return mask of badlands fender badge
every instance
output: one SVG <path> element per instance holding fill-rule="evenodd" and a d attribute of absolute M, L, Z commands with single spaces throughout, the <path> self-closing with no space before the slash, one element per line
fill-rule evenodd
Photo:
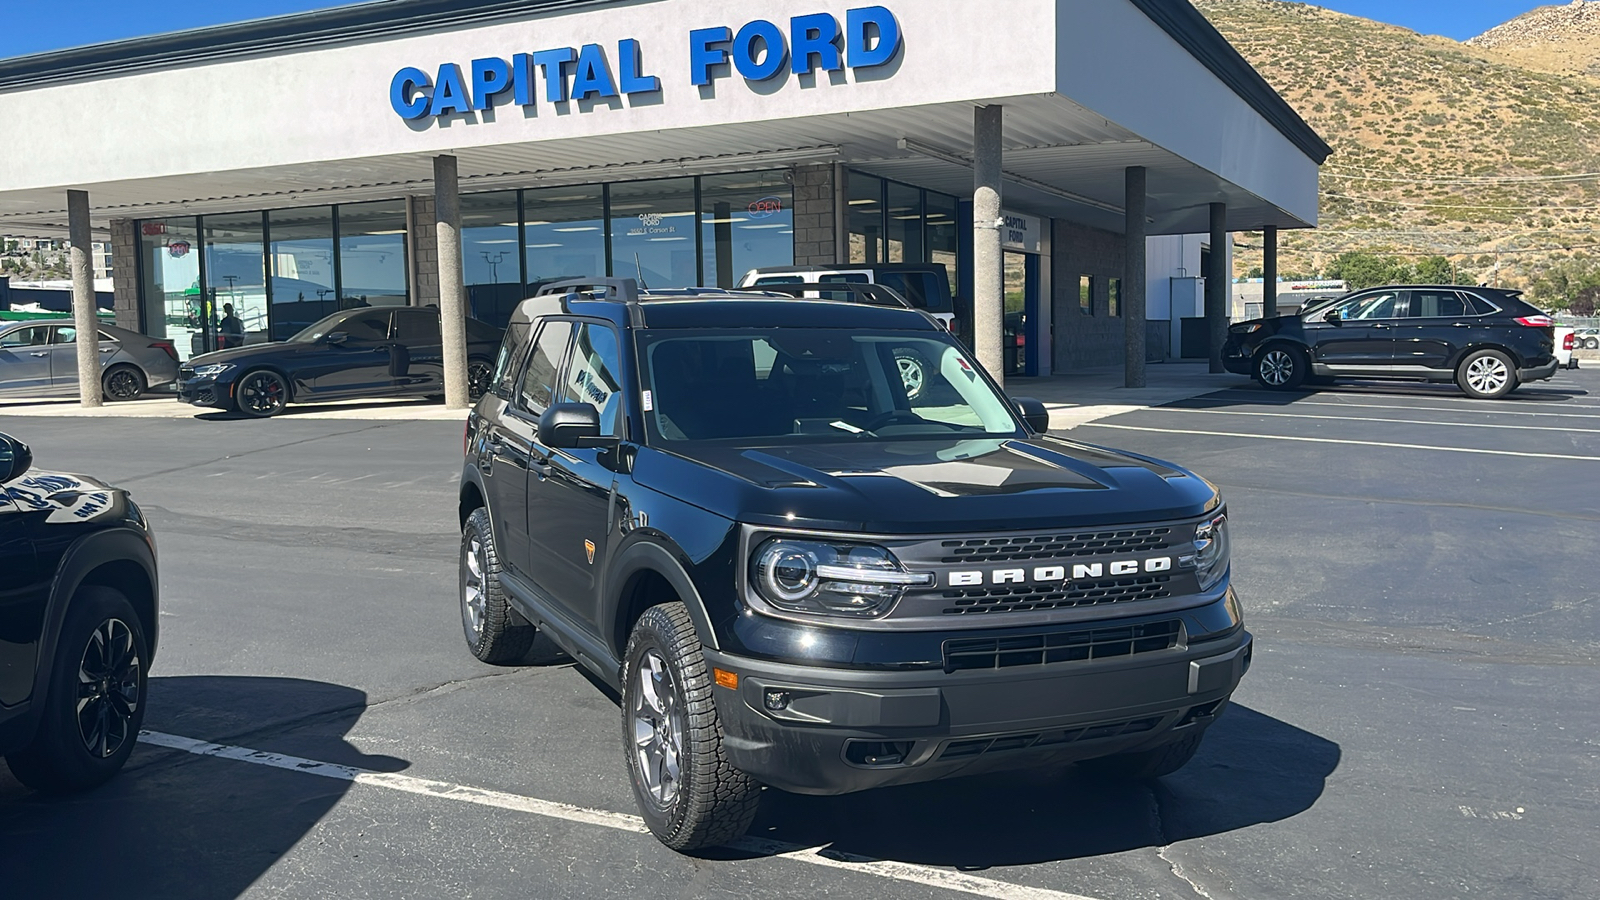
<path fill-rule="evenodd" d="M 593 565 L 596 551 L 596 544 L 591 540 L 585 540 L 584 545 L 586 552 L 588 564 Z"/>

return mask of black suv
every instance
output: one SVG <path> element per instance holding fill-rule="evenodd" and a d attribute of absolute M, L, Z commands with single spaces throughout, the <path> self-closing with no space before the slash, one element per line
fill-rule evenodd
<path fill-rule="evenodd" d="M 1467 396 L 1484 399 L 1503 397 L 1527 382 L 1550 378 L 1557 371 L 1553 319 L 1521 299 L 1521 292 L 1483 287 L 1423 286 L 1389 286 L 1360 291 L 1308 307 L 1296 315 L 1252 320 L 1232 325 L 1222 355 L 1227 371 L 1249 375 L 1268 388 L 1293 389 L 1305 384 L 1330 383 L 1337 377 L 1455 382 Z"/>
<path fill-rule="evenodd" d="M 239 412 L 256 418 L 280 414 L 288 403 L 391 397 L 425 397 L 444 393 L 443 356 L 439 310 L 435 307 L 366 307 L 341 311 L 312 324 L 286 341 L 236 347 L 197 356 L 180 366 L 178 400 L 195 405 Z M 473 398 L 480 396 L 492 370 L 493 359 L 503 336 L 500 329 L 469 317 L 466 321 L 469 389 Z"/>
<path fill-rule="evenodd" d="M 144 714 L 147 672 L 156 646 L 158 588 L 155 540 L 141 512 L 125 492 L 85 477 L 30 471 L 33 457 L 27 445 L 0 433 L 0 752 L 19 781 L 38 790 L 63 791 L 90 788 L 117 773 L 133 750 Z"/>
<path fill-rule="evenodd" d="M 703 290 L 639 294 L 630 280 L 550 286 L 516 310 L 491 385 L 467 421 L 460 499 L 460 602 L 467 643 L 480 660 L 511 665 L 525 657 L 537 628 L 622 697 L 621 736 L 638 803 L 652 832 L 680 851 L 723 843 L 743 833 L 754 815 L 760 784 L 802 793 L 833 794 L 1002 769 L 1090 760 L 1129 777 L 1159 777 L 1185 764 L 1247 670 L 1253 649 L 1231 583 L 1224 503 L 1208 481 L 1166 462 L 1047 436 L 1043 404 L 1007 398 L 938 322 L 919 310 L 860 301 Z M 909 351 L 930 362 L 930 380 L 911 398 L 896 364 Z"/>

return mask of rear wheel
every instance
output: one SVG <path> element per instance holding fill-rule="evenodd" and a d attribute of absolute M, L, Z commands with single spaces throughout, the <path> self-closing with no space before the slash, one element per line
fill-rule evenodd
<path fill-rule="evenodd" d="M 147 389 L 147 383 L 142 371 L 132 365 L 118 365 L 107 370 L 102 379 L 104 396 L 108 399 L 116 401 L 128 401 L 135 400 L 142 396 Z"/>
<path fill-rule="evenodd" d="M 1509 394 L 1519 386 L 1515 367 L 1509 356 L 1499 350 L 1481 350 L 1470 354 L 1458 366 L 1456 380 L 1459 388 L 1470 397 L 1478 399 L 1495 399 Z"/>
<path fill-rule="evenodd" d="M 463 529 L 460 566 L 460 603 L 465 640 L 474 656 L 483 662 L 496 665 L 514 665 L 523 659 L 532 647 L 537 629 L 521 617 L 512 607 L 500 581 L 501 570 L 487 510 L 480 508 L 472 513 Z"/>
<path fill-rule="evenodd" d="M 1291 389 L 1301 386 L 1308 374 L 1308 366 L 1302 353 L 1293 347 L 1277 345 L 1264 348 L 1256 357 L 1254 365 L 1254 374 L 1257 381 L 1270 389 Z"/>
<path fill-rule="evenodd" d="M 245 374 L 238 383 L 235 398 L 236 405 L 240 412 L 252 417 L 269 417 L 277 414 L 285 408 L 289 392 L 287 383 L 282 376 L 270 370 L 258 369 Z"/>
<path fill-rule="evenodd" d="M 69 607 L 50 673 L 44 711 L 31 744 L 6 758 L 9 768 L 20 782 L 41 791 L 64 792 L 92 788 L 117 774 L 133 750 L 144 715 L 144 700 L 147 684 L 148 648 L 140 621 L 125 595 L 109 587 L 91 585 L 80 588 Z"/>
<path fill-rule="evenodd" d="M 674 602 L 649 608 L 634 626 L 624 658 L 622 716 L 626 759 L 638 805 L 651 832 L 668 847 L 683 852 L 725 844 L 743 835 L 756 815 L 761 786 L 729 762 L 724 749 L 722 729 L 712 694 L 714 687 L 694 626 L 683 603 Z"/>
<path fill-rule="evenodd" d="M 1121 754 L 1085 761 L 1082 765 L 1114 777 L 1135 780 L 1152 780 L 1175 772 L 1188 763 L 1198 751 L 1203 735 L 1201 731 L 1194 731 L 1180 739 L 1148 750 Z"/>

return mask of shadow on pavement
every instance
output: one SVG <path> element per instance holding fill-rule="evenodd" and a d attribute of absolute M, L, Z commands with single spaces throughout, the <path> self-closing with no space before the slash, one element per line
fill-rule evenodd
<path fill-rule="evenodd" d="M 319 403 L 291 404 L 270 418 L 281 419 L 323 413 L 387 409 L 400 411 L 443 406 L 443 399 L 416 398 L 412 399 L 378 399 L 354 401 L 340 401 Z M 262 421 L 259 417 L 250 416 L 235 410 L 228 410 L 194 407 L 197 411 L 194 418 L 205 421 Z"/>
<path fill-rule="evenodd" d="M 127 768 L 106 786 L 77 796 L 49 797 L 31 793 L 0 771 L 0 895 L 19 898 L 88 897 L 232 898 L 241 894 L 302 838 L 336 805 L 353 783 L 233 761 L 210 759 L 147 745 L 136 750 Z M 366 694 L 348 687 L 296 679 L 208 676 L 151 678 L 148 729 L 198 739 L 255 746 L 248 735 L 279 724 L 308 722 L 307 734 L 297 736 L 293 754 L 372 770 L 399 771 L 410 766 L 405 760 L 363 754 L 342 739 L 365 710 Z"/>
<path fill-rule="evenodd" d="M 1239 406 L 1284 406 L 1319 397 L 1369 397 L 1459 401 L 1464 411 L 1472 411 L 1477 403 L 1451 384 L 1416 382 L 1351 382 L 1305 387 L 1290 390 L 1276 390 L 1253 385 L 1243 385 L 1161 405 L 1166 407 L 1219 408 Z M 1497 400 L 1480 402 L 1487 404 L 1524 403 L 1531 405 L 1567 402 L 1592 395 L 1589 390 L 1577 386 L 1534 383 Z M 1485 404 L 1480 411 L 1491 412 L 1504 407 Z"/>
<path fill-rule="evenodd" d="M 1235 704 L 1210 729 L 1199 754 L 1186 768 L 1152 785 L 1112 780 L 1081 767 L 1065 766 L 1049 771 L 1023 771 L 878 790 L 839 797 L 812 797 L 769 791 L 750 835 L 807 846 L 828 846 L 837 851 L 880 859 L 970 869 L 1060 861 L 1160 846 L 1291 818 L 1314 807 L 1341 758 L 1339 745 L 1279 720 Z"/>

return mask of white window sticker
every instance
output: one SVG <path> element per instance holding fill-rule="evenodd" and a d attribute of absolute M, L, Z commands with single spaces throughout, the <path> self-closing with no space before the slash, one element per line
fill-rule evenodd
<path fill-rule="evenodd" d="M 653 400 L 652 391 L 645 390 L 642 395 L 643 407 L 644 411 L 648 412 L 653 411 Z"/>

